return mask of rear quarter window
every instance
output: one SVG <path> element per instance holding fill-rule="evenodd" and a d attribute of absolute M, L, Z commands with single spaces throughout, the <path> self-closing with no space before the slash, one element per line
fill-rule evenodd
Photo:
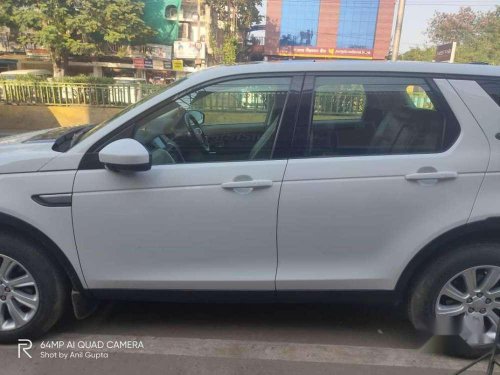
<path fill-rule="evenodd" d="M 483 80 L 478 80 L 477 82 L 490 97 L 495 101 L 498 106 L 500 106 L 500 79 L 496 80 L 497 79 L 487 79 Z"/>

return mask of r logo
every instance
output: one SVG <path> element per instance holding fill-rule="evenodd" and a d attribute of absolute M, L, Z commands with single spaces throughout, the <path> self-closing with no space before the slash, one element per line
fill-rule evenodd
<path fill-rule="evenodd" d="M 32 341 L 28 339 L 19 339 L 18 342 L 18 358 L 21 358 L 21 351 L 24 352 L 24 353 L 27 357 L 32 358 L 32 357 L 29 352 L 33 345 L 32 346 Z"/>

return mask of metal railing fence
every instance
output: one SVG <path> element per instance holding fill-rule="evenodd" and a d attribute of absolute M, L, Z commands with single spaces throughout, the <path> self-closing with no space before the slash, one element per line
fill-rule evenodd
<path fill-rule="evenodd" d="M 20 104 L 59 105 L 82 105 L 123 107 L 133 103 L 156 92 L 164 86 L 144 84 L 100 84 L 78 83 L 44 82 L 30 82 L 7 80 L 0 82 L 0 101 L 7 103 Z M 204 111 L 223 112 L 267 112 L 272 105 L 276 96 L 284 96 L 287 92 L 275 91 L 261 91 L 257 92 L 216 92 L 195 101 L 192 107 Z M 316 93 L 314 104 L 314 113 L 322 115 L 362 115 L 366 104 L 366 98 L 363 92 L 347 92 L 320 92 Z M 414 92 L 408 95 L 416 107 L 421 108 L 432 109 L 433 105 L 425 92 Z"/>
<path fill-rule="evenodd" d="M 228 112 L 268 112 L 269 107 L 274 102 L 274 98 L 278 95 L 286 95 L 286 92 L 269 91 L 271 92 L 251 92 L 247 93 L 237 92 L 226 92 L 214 93 L 203 98 L 195 103 L 194 108 L 205 111 Z M 365 96 L 360 93 L 351 94 L 335 93 L 317 93 L 315 100 L 314 109 L 315 114 L 333 115 L 340 114 L 350 114 L 354 115 L 363 113 L 365 102 Z"/>
<path fill-rule="evenodd" d="M 64 105 L 84 105 L 122 107 L 136 102 L 144 97 L 148 96 L 159 90 L 162 86 L 151 85 L 107 84 L 72 83 L 50 82 L 27 82 L 11 80 L 0 81 L 0 101 L 7 103 L 21 104 Z"/>

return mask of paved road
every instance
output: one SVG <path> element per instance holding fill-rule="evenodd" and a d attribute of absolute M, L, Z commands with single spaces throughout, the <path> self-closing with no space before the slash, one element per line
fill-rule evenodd
<path fill-rule="evenodd" d="M 0 371 L 1 375 L 38 374 L 118 374 L 122 375 L 143 374 L 287 374 L 350 374 L 406 374 L 451 374 L 468 362 L 444 355 L 439 341 L 415 332 L 401 311 L 388 306 L 324 305 L 265 305 L 247 304 L 242 305 L 143 303 L 118 303 L 105 306 L 92 317 L 84 321 L 67 320 L 42 342 L 36 342 L 30 353 L 34 357 L 17 359 L 17 346 L 0 347 Z M 41 348 L 47 341 L 61 341 L 61 347 Z M 69 356 L 65 359 L 40 358 L 47 355 Z M 483 366 L 469 374 L 484 374 L 485 370 Z M 74 356 L 81 354 L 90 358 L 69 358 L 72 352 Z M 68 348 L 68 343 L 75 343 L 76 349 Z M 103 343 L 104 349 L 91 347 Z M 85 345 L 82 350 L 77 345 Z"/>
<path fill-rule="evenodd" d="M 27 131 L 22 131 L 10 129 L 0 129 L 0 137 L 4 137 L 12 135 L 20 134 L 21 133 L 25 132 Z"/>

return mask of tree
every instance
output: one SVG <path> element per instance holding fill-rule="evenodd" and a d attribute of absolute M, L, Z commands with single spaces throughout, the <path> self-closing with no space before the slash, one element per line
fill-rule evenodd
<path fill-rule="evenodd" d="M 34 43 L 49 49 L 54 69 L 54 76 L 63 76 L 67 66 L 69 55 L 88 55 L 96 57 L 106 52 L 112 44 L 129 44 L 151 35 L 152 31 L 145 24 L 141 17 L 144 4 L 133 0 L 48 0 L 42 1 L 12 0 L 14 4 L 11 18 L 19 30 L 18 40 L 22 43 Z"/>
<path fill-rule="evenodd" d="M 401 61 L 402 60 L 417 61 L 431 61 L 434 59 L 435 55 L 435 47 L 426 47 L 422 48 L 418 47 L 415 47 L 406 52 L 400 56 Z"/>
<path fill-rule="evenodd" d="M 429 21 L 426 33 L 430 41 L 437 44 L 449 43 L 450 41 L 454 41 L 460 44 L 467 42 L 477 36 L 480 32 L 479 28 L 480 20 L 482 16 L 481 12 L 476 12 L 469 7 L 462 8 L 456 13 L 435 12 L 433 18 Z"/>
<path fill-rule="evenodd" d="M 261 21 L 258 7 L 262 5 L 262 0 L 206 0 L 212 11 L 220 22 L 212 22 L 211 41 L 214 51 L 216 63 L 222 62 L 227 64 L 236 62 L 238 54 L 243 51 L 243 43 L 247 38 L 249 30 L 252 25 Z M 221 34 L 219 31 L 219 24 L 223 25 Z M 220 39 L 217 35 L 221 35 Z"/>
<path fill-rule="evenodd" d="M 0 28 L 1 26 L 5 26 L 9 27 L 12 26 L 12 10 L 13 4 L 12 0 L 4 0 L 0 1 Z"/>
<path fill-rule="evenodd" d="M 478 11 L 474 11 L 470 8 L 461 8 L 457 13 L 446 13 L 436 12 L 433 18 L 429 21 L 426 33 L 430 41 L 434 44 L 442 44 L 454 41 L 458 43 L 455 58 L 455 62 L 463 63 L 476 62 L 484 62 L 492 64 L 500 64 L 500 48 L 498 48 L 500 37 L 500 5 L 493 10 L 484 12 Z M 414 48 L 401 55 L 402 60 L 427 61 L 432 61 L 435 56 L 435 47 L 426 47 L 424 48 Z"/>

